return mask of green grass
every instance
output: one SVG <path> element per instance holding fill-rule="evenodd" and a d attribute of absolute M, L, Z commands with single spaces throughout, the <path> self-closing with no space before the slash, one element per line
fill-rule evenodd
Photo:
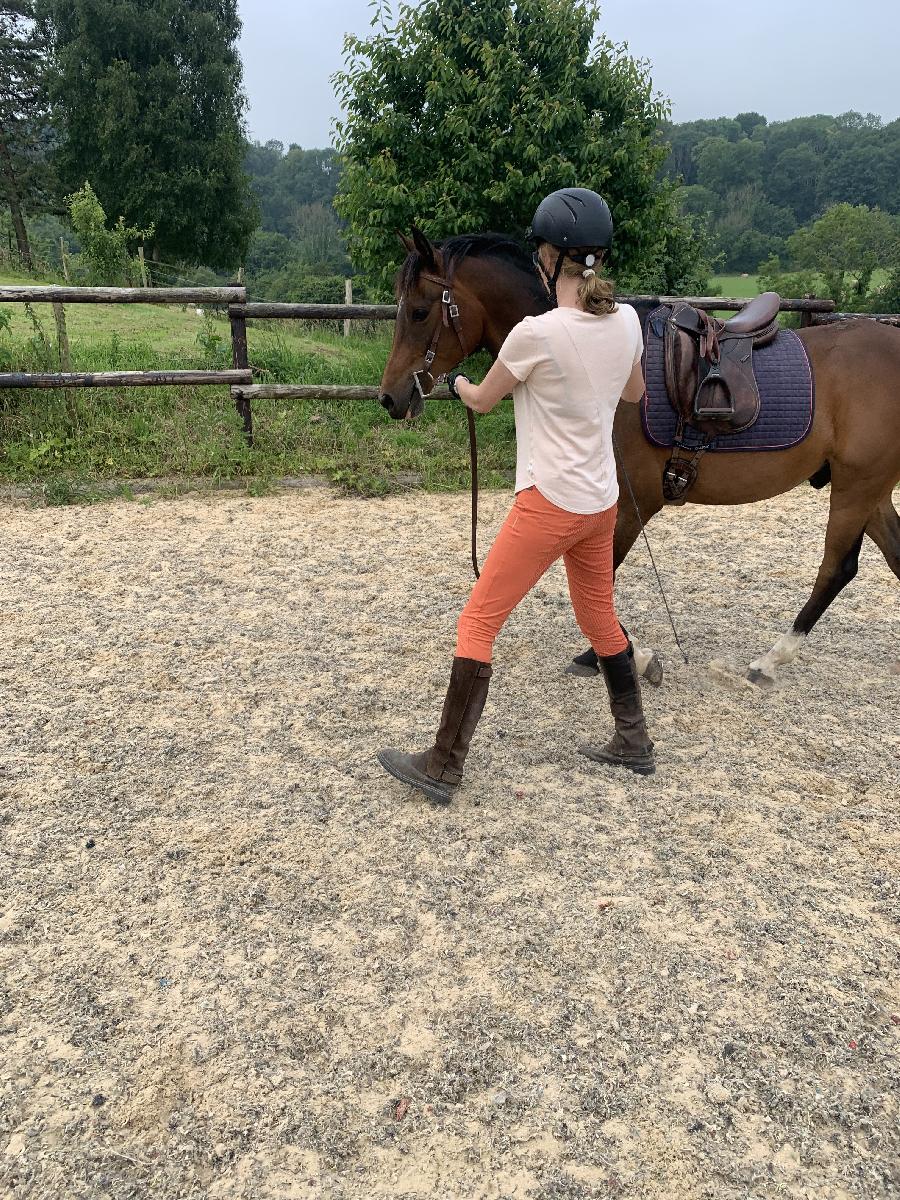
<path fill-rule="evenodd" d="M 739 274 L 725 274 L 712 277 L 712 283 L 718 286 L 720 294 L 725 297 L 745 298 L 755 296 L 759 290 L 757 277 L 753 275 L 744 276 Z"/>

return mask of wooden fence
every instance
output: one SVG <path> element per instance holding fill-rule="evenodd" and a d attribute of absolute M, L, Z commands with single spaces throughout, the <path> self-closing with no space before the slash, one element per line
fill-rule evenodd
<path fill-rule="evenodd" d="M 244 286 L 205 288 L 101 288 L 27 285 L 23 286 L 0 286 L 0 303 L 51 303 L 58 314 L 63 305 L 78 303 L 106 304 L 135 303 L 194 305 L 228 310 L 232 344 L 232 369 L 213 371 L 115 371 L 95 373 L 0 373 L 0 388 L 40 388 L 229 385 L 247 440 L 253 442 L 252 401 L 265 398 L 370 400 L 379 398 L 378 386 L 355 386 L 264 384 L 254 386 L 248 351 L 247 321 L 281 319 L 344 322 L 345 332 L 351 320 L 395 320 L 397 305 L 359 304 L 307 304 L 247 302 Z M 800 313 L 802 327 L 854 316 L 837 313 L 832 301 L 809 297 L 781 300 L 781 311 Z M 745 298 L 709 297 L 682 298 L 627 294 L 618 298 L 627 304 L 653 300 L 664 303 L 686 298 L 694 306 L 711 311 L 740 311 L 749 301 Z M 447 396 L 446 389 L 436 389 L 435 396 Z"/>

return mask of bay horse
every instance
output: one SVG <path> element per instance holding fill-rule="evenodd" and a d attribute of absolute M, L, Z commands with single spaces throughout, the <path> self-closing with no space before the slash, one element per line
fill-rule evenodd
<path fill-rule="evenodd" d="M 718 452 L 704 456 L 688 499 L 692 504 L 733 505 L 758 502 L 781 494 L 808 480 L 817 489 L 830 482 L 831 492 L 824 553 L 812 592 L 791 626 L 767 652 L 749 665 L 748 678 L 762 686 L 774 684 L 778 668 L 794 660 L 817 621 L 856 574 L 863 536 L 868 534 L 900 580 L 900 519 L 891 498 L 900 477 L 900 330 L 865 318 L 799 330 L 814 373 L 816 397 L 814 420 L 806 439 L 789 449 L 749 453 Z M 433 379 L 457 366 L 467 354 L 483 348 L 494 358 L 512 327 L 525 317 L 545 312 L 550 305 L 528 252 L 514 240 L 499 234 L 461 235 L 436 244 L 414 227 L 412 239 L 402 238 L 408 254 L 396 280 L 398 311 L 392 347 L 382 378 L 380 402 L 393 419 L 414 418 L 422 411 L 427 390 L 420 385 L 423 376 Z M 621 475 L 624 467 L 645 525 L 664 505 L 661 475 L 670 451 L 650 444 L 644 434 L 638 405 L 619 404 L 614 420 L 621 490 L 614 544 L 614 567 L 619 568 L 640 533 L 640 522 Z M 596 673 L 597 657 L 591 649 L 574 659 L 577 673 Z M 636 305 L 643 322 L 659 301 Z M 636 656 L 644 668 L 649 660 L 647 652 Z M 450 324 L 448 295 L 455 310 Z"/>

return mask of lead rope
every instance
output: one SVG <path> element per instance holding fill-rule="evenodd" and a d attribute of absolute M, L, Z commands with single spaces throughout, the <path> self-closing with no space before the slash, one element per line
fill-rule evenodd
<path fill-rule="evenodd" d="M 468 424 L 470 459 L 471 475 L 471 554 L 473 568 L 476 580 L 480 579 L 477 551 L 478 497 L 478 467 L 476 430 L 474 414 L 471 408 L 466 407 Z"/>
<path fill-rule="evenodd" d="M 612 440 L 615 453 L 620 468 L 624 477 L 639 523 L 642 535 L 647 548 L 651 563 L 676 643 L 685 663 L 689 665 L 689 658 L 682 645 L 654 558 L 642 517 L 628 473 L 621 456 L 615 434 L 613 434 Z"/>

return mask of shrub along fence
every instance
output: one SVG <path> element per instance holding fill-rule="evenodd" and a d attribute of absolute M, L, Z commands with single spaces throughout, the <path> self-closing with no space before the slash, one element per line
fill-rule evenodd
<path fill-rule="evenodd" d="M 193 370 L 30 373 L 0 373 L 0 388 L 68 388 L 203 385 L 228 385 L 248 442 L 253 442 L 252 401 L 265 398 L 303 399 L 372 400 L 379 396 L 378 386 L 254 384 L 249 355 L 247 321 L 282 319 L 337 322 L 394 320 L 398 311 L 396 305 L 356 304 L 274 303 L 248 302 L 244 286 L 197 288 L 130 288 L 0 285 L 0 303 L 52 303 L 62 337 L 65 328 L 63 306 L 75 303 L 111 304 L 174 304 L 226 309 L 231 328 L 232 370 Z M 781 311 L 800 314 L 801 327 L 856 315 L 836 313 L 833 301 L 809 297 L 781 300 Z M 715 297 L 684 298 L 696 307 L 711 311 L 740 311 L 748 302 L 746 298 Z M 652 300 L 671 302 L 675 297 L 619 296 L 624 303 Z M 436 389 L 435 396 L 447 395 L 446 389 Z"/>

